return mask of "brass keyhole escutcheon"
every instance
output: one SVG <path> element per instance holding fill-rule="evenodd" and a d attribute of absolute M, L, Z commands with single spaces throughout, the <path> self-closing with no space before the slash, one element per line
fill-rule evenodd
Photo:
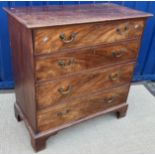
<path fill-rule="evenodd" d="M 45 43 L 48 42 L 49 39 L 46 35 L 43 39 L 44 44 Z"/>

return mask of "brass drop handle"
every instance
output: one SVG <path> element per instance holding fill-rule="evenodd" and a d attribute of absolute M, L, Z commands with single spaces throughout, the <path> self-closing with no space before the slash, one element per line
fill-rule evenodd
<path fill-rule="evenodd" d="M 61 40 L 65 43 L 69 43 L 75 40 L 77 33 L 76 32 L 72 32 L 70 38 L 71 39 L 67 39 L 65 35 L 66 34 L 62 32 L 59 37 L 60 37 Z"/>
<path fill-rule="evenodd" d="M 65 89 L 63 88 L 59 88 L 58 91 L 61 95 L 65 95 L 70 94 L 72 90 L 72 86 L 70 85 Z"/>
<path fill-rule="evenodd" d="M 112 52 L 112 56 L 116 58 L 118 58 L 124 55 L 126 51 L 125 49 L 121 49 L 121 50 L 117 52 L 118 51 L 113 50 Z"/>
<path fill-rule="evenodd" d="M 65 64 L 65 60 L 60 60 L 58 61 L 58 65 L 62 68 L 67 67 L 65 66 L 69 66 L 75 64 L 75 60 L 76 59 L 73 58 L 69 59 Z"/>
<path fill-rule="evenodd" d="M 68 109 L 66 109 L 66 110 L 62 112 L 59 112 L 58 111 L 57 116 L 62 117 L 64 115 L 65 115 L 71 111 Z"/>
<path fill-rule="evenodd" d="M 115 81 L 119 79 L 120 75 L 120 73 L 116 72 L 118 73 L 113 73 L 109 75 L 109 79 L 112 81 Z"/>
<path fill-rule="evenodd" d="M 105 102 L 110 103 L 112 103 L 114 100 L 115 99 L 114 96 L 112 96 L 110 97 L 105 99 Z"/>

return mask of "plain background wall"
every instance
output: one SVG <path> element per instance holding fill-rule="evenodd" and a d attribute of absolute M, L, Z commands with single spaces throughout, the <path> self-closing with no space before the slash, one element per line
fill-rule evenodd
<path fill-rule="evenodd" d="M 9 44 L 9 36 L 8 29 L 7 16 L 5 12 L 3 11 L 2 7 L 7 6 L 7 7 L 26 6 L 31 6 L 52 5 L 64 5 L 69 4 L 78 5 L 87 4 L 104 3 L 106 2 L 111 3 L 115 3 L 120 5 L 129 7 L 131 8 L 148 12 L 155 14 L 155 2 L 151 2 L 143 1 L 144 2 L 137 1 L 139 2 L 133 1 L 135 2 L 119 1 L 115 2 L 109 1 L 102 1 L 104 2 L 98 1 L 99 2 L 93 1 L 64 1 L 66 2 L 60 1 L 61 2 L 55 1 L 50 2 L 44 1 L 31 1 L 27 2 L 23 1 L 15 1 L 13 2 L 0 2 L 0 22 L 1 20 L 0 29 L 0 87 L 1 89 L 6 88 L 13 88 L 14 84 L 13 79 L 12 65 L 11 58 L 11 52 Z M 151 17 L 147 21 L 142 40 L 140 51 L 133 78 L 133 81 L 148 80 L 155 80 L 155 28 L 155 17 Z"/>

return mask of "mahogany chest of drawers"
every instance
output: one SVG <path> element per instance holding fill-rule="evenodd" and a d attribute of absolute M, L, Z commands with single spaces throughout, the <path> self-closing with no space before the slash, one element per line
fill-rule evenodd
<path fill-rule="evenodd" d="M 12 51 L 16 98 L 15 109 L 15 115 L 18 121 L 24 120 L 31 136 L 32 147 L 37 151 L 45 148 L 46 139 L 60 130 L 80 122 L 109 112 L 116 112 L 118 118 L 125 116 L 128 107 L 126 101 L 134 68 L 142 34 L 144 27 L 145 21 L 151 14 L 146 13 L 130 9 L 109 3 L 109 4 L 84 5 L 78 6 L 53 6 L 18 8 L 4 8 L 8 15 L 9 20 L 10 42 Z"/>

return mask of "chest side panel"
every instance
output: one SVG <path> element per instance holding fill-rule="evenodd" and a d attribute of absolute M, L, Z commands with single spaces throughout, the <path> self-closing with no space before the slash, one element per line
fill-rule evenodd
<path fill-rule="evenodd" d="M 35 92 L 34 81 L 33 62 L 33 47 L 31 34 L 31 30 L 28 29 L 24 27 L 20 24 L 13 18 L 9 15 L 9 27 L 10 35 L 11 45 L 13 60 L 13 67 L 14 73 L 15 85 L 16 101 L 29 123 L 32 127 L 35 132 L 36 129 L 36 119 Z"/>

